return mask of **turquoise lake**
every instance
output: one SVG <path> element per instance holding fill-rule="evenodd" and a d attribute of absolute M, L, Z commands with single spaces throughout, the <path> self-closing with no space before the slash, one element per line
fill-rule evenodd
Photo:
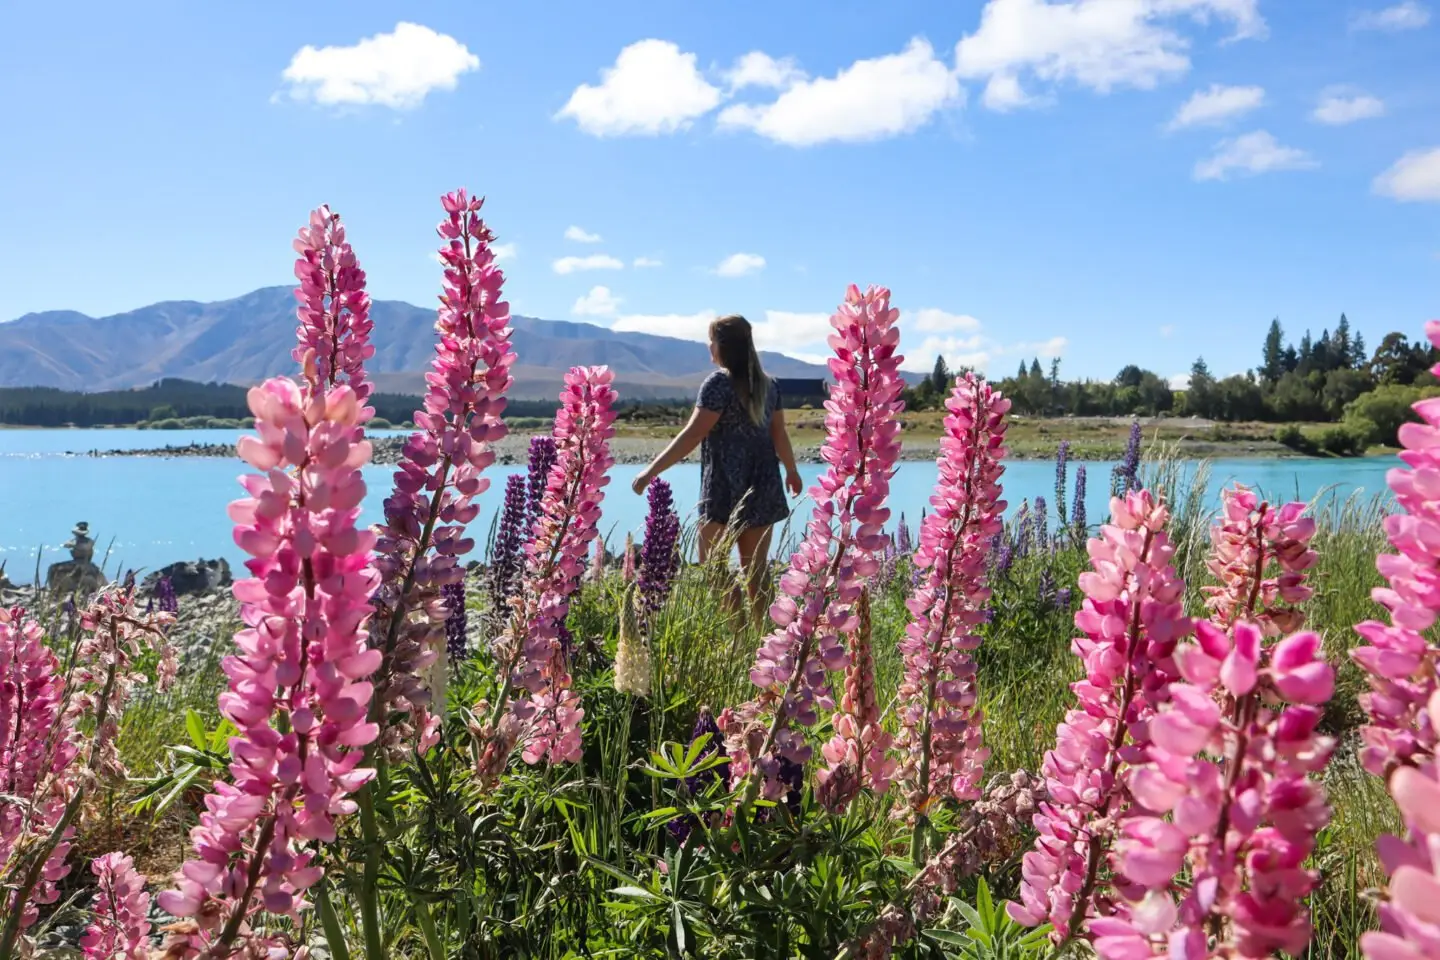
<path fill-rule="evenodd" d="M 237 460 L 143 457 L 93 457 L 75 454 L 96 449 L 142 449 L 194 443 L 235 443 L 240 430 L 147 431 L 117 430 L 0 430 L 0 559 L 13 582 L 30 582 L 37 567 L 66 557 L 61 545 L 76 521 L 87 520 L 97 542 L 96 561 L 108 550 L 107 572 L 153 569 L 178 560 L 225 556 L 235 568 L 245 557 L 233 544 L 225 506 L 243 494 L 236 480 L 246 467 Z M 1216 460 L 1211 463 L 1211 492 L 1216 498 L 1223 483 L 1243 482 L 1274 498 L 1309 500 L 1322 492 L 1384 494 L 1385 472 L 1399 463 L 1394 457 L 1347 460 Z M 642 531 L 646 502 L 628 487 L 640 466 L 616 465 L 604 504 L 601 528 L 612 548 L 628 533 Z M 937 474 L 933 462 L 902 462 L 892 482 L 891 507 L 914 522 L 927 504 Z M 1053 499 L 1055 471 L 1052 461 L 1010 461 L 1004 476 L 1005 496 L 1011 507 L 1039 496 Z M 472 528 L 478 541 L 483 543 L 502 500 L 505 477 L 524 467 L 495 465 L 488 473 L 492 486 L 481 498 L 482 512 Z M 1087 511 L 1092 525 L 1105 517 L 1112 463 L 1088 463 Z M 365 470 L 370 492 L 365 503 L 363 522 L 377 522 L 394 467 L 378 466 Z M 683 465 L 668 472 L 682 515 L 692 511 L 698 490 L 698 467 Z M 820 464 L 801 465 L 807 484 L 821 472 Z M 791 521 L 801 528 L 808 511 Z"/>

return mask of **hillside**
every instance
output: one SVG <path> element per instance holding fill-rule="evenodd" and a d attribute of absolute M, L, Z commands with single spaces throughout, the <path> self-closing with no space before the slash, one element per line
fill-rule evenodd
<path fill-rule="evenodd" d="M 47 386 L 70 390 L 98 391 L 143 386 L 168 377 L 204 382 L 248 384 L 293 370 L 294 300 L 290 287 L 264 288 L 230 300 L 207 303 L 188 301 L 165 302 L 99 319 L 69 310 L 34 313 L 0 325 L 0 386 Z M 517 355 L 513 396 L 518 399 L 545 399 L 557 394 L 564 371 L 577 364 L 606 364 L 615 371 L 618 389 L 629 398 L 671 398 L 691 395 L 712 366 L 705 345 L 674 338 L 612 331 L 595 325 L 515 316 L 513 341 Z M 369 368 L 379 390 L 413 394 L 423 391 L 423 375 L 432 354 L 434 311 L 398 301 L 374 301 L 372 308 L 376 354 Z M 767 352 L 762 359 L 770 374 L 785 377 L 826 377 L 826 368 Z"/>

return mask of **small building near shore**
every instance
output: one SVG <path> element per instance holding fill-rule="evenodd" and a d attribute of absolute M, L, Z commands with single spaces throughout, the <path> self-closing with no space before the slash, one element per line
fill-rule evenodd
<path fill-rule="evenodd" d="M 821 407 L 829 397 L 829 384 L 822 378 L 784 378 L 776 377 L 774 381 L 780 396 L 782 407 L 789 409 L 796 409 L 804 406 Z"/>

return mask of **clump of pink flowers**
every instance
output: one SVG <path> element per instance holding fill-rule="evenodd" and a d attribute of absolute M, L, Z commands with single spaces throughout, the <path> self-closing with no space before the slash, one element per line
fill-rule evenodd
<path fill-rule="evenodd" d="M 1001 517 L 1006 505 L 1001 496 L 1006 415 L 1011 403 L 974 373 L 959 377 L 949 398 L 937 464 L 939 475 L 931 511 L 924 517 L 913 562 L 923 579 L 906 604 L 913 616 L 899 645 L 905 669 L 898 693 L 904 810 L 920 819 L 916 831 L 923 831 L 930 807 L 936 799 L 976 800 L 987 752 L 981 744 L 981 715 L 976 706 L 975 664 L 970 653 L 980 644 L 979 632 L 990 593 L 985 580 L 990 544 L 1003 530 Z"/>
<path fill-rule="evenodd" d="M 1220 521 L 1211 528 L 1212 551 L 1206 567 L 1219 583 L 1202 587 L 1213 621 L 1225 626 L 1243 618 L 1259 624 L 1267 636 L 1277 637 L 1297 630 L 1304 619 L 1298 605 L 1309 599 L 1314 591 L 1305 583 L 1306 571 L 1315 564 L 1316 554 L 1308 545 L 1315 532 L 1315 519 L 1303 515 L 1307 505 L 1295 501 L 1277 509 L 1262 501 L 1254 492 L 1238 485 L 1223 493 Z"/>
<path fill-rule="evenodd" d="M 1093 568 L 1078 579 L 1085 597 L 1074 623 L 1085 634 L 1071 645 L 1084 664 L 1086 677 L 1070 685 L 1079 702 L 1058 726 L 1056 746 L 1047 752 L 1041 769 L 1049 793 L 1033 820 L 1039 834 L 1035 848 L 1024 856 L 1020 902 L 1006 907 L 1016 921 L 1026 925 L 1053 924 L 1057 942 L 1074 937 L 1086 917 L 1111 913 L 1114 907 L 1100 880 L 1119 822 L 1131 804 L 1124 770 L 1143 756 L 1146 728 L 1175 674 L 1174 651 L 1177 643 L 1193 628 L 1182 607 L 1185 586 L 1173 567 L 1174 548 L 1165 531 L 1169 511 L 1145 489 L 1111 499 L 1112 518 L 1087 545 Z"/>
<path fill-rule="evenodd" d="M 483 701 L 475 708 L 479 719 L 471 729 L 476 739 L 478 779 L 489 785 L 499 776 L 517 742 L 527 763 L 576 761 L 580 754 L 580 722 L 583 714 L 578 693 L 570 686 L 569 655 L 561 638 L 571 596 L 584 575 L 590 543 L 597 538 L 600 509 L 613 460 L 608 449 L 615 421 L 613 375 L 606 367 L 576 367 L 567 373 L 552 433 L 557 450 L 526 551 L 523 581 L 511 620 L 496 644 L 495 656 L 501 667 L 501 691 L 495 703 Z"/>
<path fill-rule="evenodd" d="M 343 385 L 326 390 L 312 379 L 303 390 L 285 378 L 274 378 L 248 393 L 257 433 L 240 439 L 239 454 L 260 472 L 241 478 L 249 496 L 230 505 L 237 544 L 253 558 L 245 563 L 252 576 L 234 584 L 245 628 L 236 635 L 237 652 L 222 663 L 231 684 L 219 701 L 220 710 L 240 731 L 230 742 L 232 783 L 217 781 L 192 836 L 196 857 L 180 867 L 173 889 L 159 893 L 158 903 L 173 915 L 194 919 L 196 941 L 225 949 L 243 934 L 249 914 L 259 905 L 271 913 L 295 915 L 305 906 L 305 891 L 320 878 L 311 844 L 335 839 L 335 819 L 355 810 L 351 795 L 374 775 L 359 764 L 379 729 L 366 718 L 374 689 L 368 679 L 380 665 L 381 654 L 366 644 L 366 626 L 377 578 L 368 558 L 375 535 L 355 528 L 366 486 L 359 470 L 371 458 L 370 442 L 360 439 L 361 407 L 354 391 Z"/>
<path fill-rule="evenodd" d="M 444 266 L 444 287 L 436 323 L 439 337 L 422 408 L 413 415 L 418 429 L 405 442 L 392 493 L 384 502 L 385 521 L 380 530 L 374 564 L 381 577 L 372 629 L 372 644 L 385 658 L 378 681 L 377 716 L 393 751 L 417 735 L 422 747 L 434 741 L 438 719 L 427 712 L 432 697 L 423 677 L 442 652 L 448 608 L 440 592 L 444 586 L 461 581 L 465 572 L 458 559 L 474 547 L 465 527 L 480 511 L 475 500 L 490 484 L 482 474 L 496 459 L 492 446 L 507 434 L 502 417 L 514 354 L 509 339 L 509 304 L 502 299 L 503 276 L 491 247 L 494 236 L 479 215 L 484 201 L 461 190 L 441 198 L 446 215 L 436 230 L 446 242 L 438 252 Z"/>
<path fill-rule="evenodd" d="M 149 955 L 149 937 L 151 925 L 148 919 L 151 898 L 145 891 L 145 877 L 136 871 L 131 856 L 114 851 L 93 859 L 91 869 L 97 880 L 97 898 L 93 910 L 94 918 L 79 942 L 86 960 L 145 960 Z"/>
<path fill-rule="evenodd" d="M 828 363 L 835 382 L 826 405 L 826 437 L 820 457 L 829 467 L 810 491 L 816 505 L 802 541 L 780 583 L 781 595 L 769 611 L 778 628 L 758 649 L 750 675 L 759 697 L 723 715 L 734 783 L 758 775 L 758 787 L 767 799 L 777 799 L 790 788 L 782 766 L 803 767 L 812 752 L 800 728 L 817 722 L 817 709 L 832 707 L 824 672 L 844 669 L 849 661 L 841 638 L 856 629 L 854 606 L 861 594 L 863 580 L 875 574 L 886 539 L 882 529 L 890 514 L 884 503 L 900 448 L 898 413 L 903 409 L 897 309 L 891 307 L 889 289 L 873 286 L 862 292 L 852 284 L 831 322 L 829 342 L 835 354 Z"/>
<path fill-rule="evenodd" d="M 1196 642 L 1181 646 L 1174 658 L 1183 681 L 1169 686 L 1168 701 L 1148 723 L 1150 737 L 1145 762 L 1133 765 L 1125 776 L 1137 809 L 1123 822 L 1115 853 L 1119 900 L 1110 916 L 1096 917 L 1088 923 L 1096 951 L 1108 960 L 1163 954 L 1184 958 L 1211 956 L 1210 940 L 1226 944 L 1231 956 L 1255 958 L 1302 953 L 1312 934 L 1305 903 L 1315 884 L 1315 875 L 1303 867 L 1329 814 L 1322 785 L 1309 777 L 1324 770 L 1335 742 L 1316 733 L 1324 704 L 1333 692 L 1334 678 L 1315 633 L 1296 633 L 1266 650 L 1261 626 L 1242 619 L 1230 632 L 1206 620 L 1196 623 Z"/>
<path fill-rule="evenodd" d="M 1374 600 L 1389 612 L 1389 624 L 1368 620 L 1355 627 L 1366 643 L 1351 650 L 1351 656 L 1368 675 L 1370 690 L 1359 698 L 1369 720 L 1362 730 L 1361 760 L 1367 770 L 1385 778 L 1406 826 L 1406 838 L 1382 837 L 1377 849 L 1390 878 L 1386 897 L 1379 906 L 1381 930 L 1363 935 L 1361 949 L 1370 960 L 1408 960 L 1440 954 L 1440 918 L 1435 909 L 1440 890 L 1440 778 L 1436 762 L 1437 731 L 1440 727 L 1440 649 L 1427 638 L 1440 614 L 1440 398 L 1426 398 L 1413 405 L 1421 421 L 1400 426 L 1401 459 L 1409 469 L 1391 469 L 1386 480 L 1403 512 L 1385 518 L 1385 530 L 1397 553 L 1378 556 L 1376 565 L 1389 584 L 1372 592 Z M 1426 323 L 1426 334 L 1432 346 L 1440 347 L 1440 320 Z"/>
<path fill-rule="evenodd" d="M 0 794 L 11 799 L 0 803 L 0 925 L 10 942 L 38 917 L 38 906 L 56 901 L 58 881 L 67 875 L 70 828 L 62 828 L 60 840 L 38 864 L 33 861 L 38 849 L 66 819 L 68 804 L 80 789 L 79 774 L 73 763 L 79 752 L 79 742 L 63 721 L 65 682 L 57 657 L 45 644 L 40 626 L 20 608 L 0 608 Z M 24 891 L 26 875 L 34 877 Z"/>
<path fill-rule="evenodd" d="M 166 691 L 179 673 L 174 648 L 167 642 L 165 631 L 175 622 L 174 614 L 163 611 L 146 615 L 136 613 L 134 591 L 115 584 L 102 589 L 81 612 L 81 626 L 85 632 L 76 645 L 71 693 L 65 712 L 67 722 L 78 722 L 84 717 L 94 717 L 97 725 L 90 738 L 88 771 L 92 776 L 112 781 L 123 780 L 127 773 L 115 744 L 124 708 L 134 688 L 147 680 L 136 664 L 142 654 L 152 651 L 157 654 L 156 689 Z"/>

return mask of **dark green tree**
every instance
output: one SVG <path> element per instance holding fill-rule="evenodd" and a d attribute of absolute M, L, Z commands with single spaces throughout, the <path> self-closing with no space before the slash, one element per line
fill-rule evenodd
<path fill-rule="evenodd" d="M 938 394 L 943 395 L 948 393 L 953 384 L 953 378 L 943 355 L 937 355 L 930 379 L 931 388 Z"/>
<path fill-rule="evenodd" d="M 1260 375 L 1263 380 L 1269 383 L 1275 383 L 1285 373 L 1285 347 L 1282 327 L 1276 317 L 1271 323 L 1264 342 Z"/>

